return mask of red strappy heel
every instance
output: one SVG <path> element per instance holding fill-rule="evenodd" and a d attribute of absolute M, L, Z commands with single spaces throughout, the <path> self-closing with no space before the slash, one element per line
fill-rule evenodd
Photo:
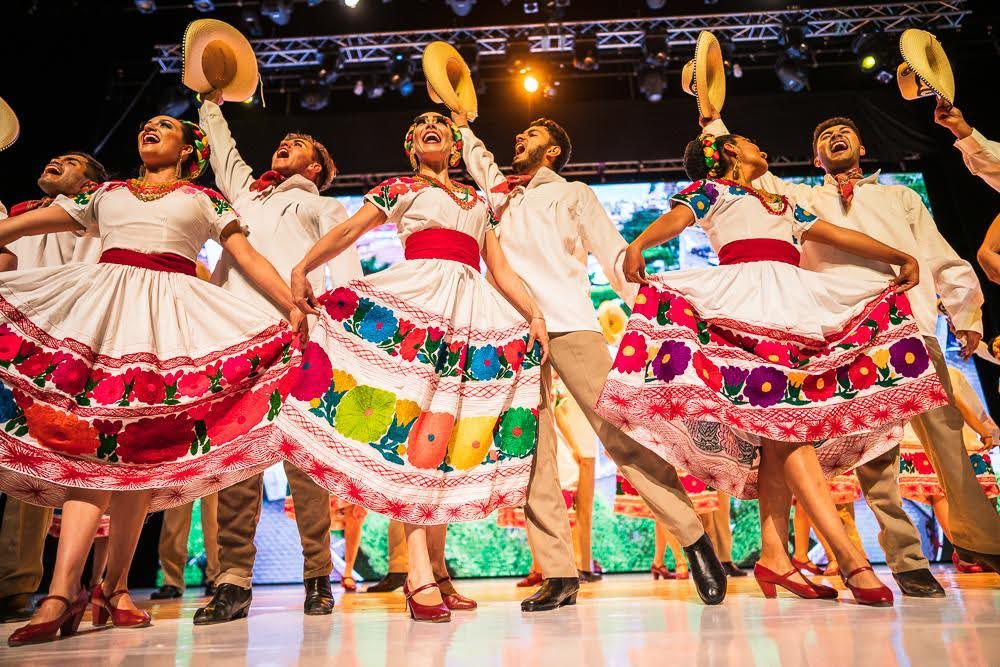
<path fill-rule="evenodd" d="M 654 581 L 662 578 L 666 580 L 675 579 L 675 575 L 668 570 L 665 565 L 658 566 L 656 565 L 652 565 L 650 570 L 653 577 Z"/>
<path fill-rule="evenodd" d="M 8 639 L 8 645 L 12 647 L 50 642 L 55 640 L 58 636 L 67 637 L 76 633 L 78 629 L 88 602 L 88 594 L 86 589 L 81 589 L 74 601 L 58 595 L 49 595 L 38 601 L 39 605 L 48 600 L 57 600 L 63 603 L 66 608 L 60 616 L 54 620 L 43 623 L 25 625 L 15 631 Z"/>
<path fill-rule="evenodd" d="M 463 611 L 476 609 L 479 605 L 476 601 L 460 594 L 456 592 L 446 594 L 442 592 L 442 598 L 445 605 L 449 610 L 456 610 Z M 442 579 L 437 580 L 440 589 L 440 584 L 451 583 L 451 578 L 447 577 Z"/>
<path fill-rule="evenodd" d="M 532 587 L 540 585 L 544 578 L 541 572 L 532 571 L 524 578 L 516 583 L 516 587 Z"/>
<path fill-rule="evenodd" d="M 964 562 L 959 557 L 957 551 L 953 551 L 952 560 L 957 572 L 969 574 L 984 572 L 984 568 L 977 564 Z"/>
<path fill-rule="evenodd" d="M 151 623 L 151 617 L 149 613 L 143 610 L 136 610 L 118 609 L 111 604 L 110 599 L 128 593 L 127 589 L 116 590 L 109 596 L 105 596 L 101 584 L 96 584 L 91 594 L 92 612 L 92 621 L 95 626 L 103 626 L 110 620 L 115 627 L 136 628 L 148 627 Z"/>
<path fill-rule="evenodd" d="M 791 559 L 792 564 L 799 570 L 805 570 L 810 573 L 818 576 L 823 574 L 823 570 L 817 565 L 808 560 L 806 561 L 800 561 L 793 557 Z"/>
<path fill-rule="evenodd" d="M 447 622 L 451 621 L 451 612 L 444 602 L 436 605 L 425 605 L 417 602 L 413 599 L 415 595 L 423 591 L 433 588 L 438 588 L 440 591 L 439 585 L 435 582 L 431 582 L 411 591 L 408 589 L 408 583 L 404 583 L 404 593 L 408 610 L 409 610 L 411 617 L 414 621 L 438 623 Z"/>
<path fill-rule="evenodd" d="M 893 605 L 894 600 L 892 591 L 888 587 L 881 585 L 875 588 L 863 588 L 852 585 L 848 580 L 861 572 L 868 571 L 875 572 L 871 566 L 864 566 L 856 569 L 845 576 L 841 573 L 842 579 L 845 585 L 851 592 L 856 602 L 861 605 L 884 607 Z"/>
<path fill-rule="evenodd" d="M 800 572 L 795 567 L 783 575 L 779 575 L 757 562 L 754 568 L 754 576 L 764 596 L 770 600 L 777 596 L 776 586 L 780 586 L 801 598 L 808 599 L 818 599 L 822 597 L 816 586 L 810 582 L 803 584 L 790 580 L 789 577 Z"/>

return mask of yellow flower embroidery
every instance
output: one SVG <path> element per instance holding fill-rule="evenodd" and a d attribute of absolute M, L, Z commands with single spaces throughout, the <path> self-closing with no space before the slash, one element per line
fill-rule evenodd
<path fill-rule="evenodd" d="M 354 388 L 357 384 L 356 380 L 347 372 L 335 369 L 332 374 L 334 390 L 339 393 L 344 393 Z"/>

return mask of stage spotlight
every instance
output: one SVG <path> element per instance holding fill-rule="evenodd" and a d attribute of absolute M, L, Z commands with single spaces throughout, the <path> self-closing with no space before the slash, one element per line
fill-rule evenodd
<path fill-rule="evenodd" d="M 391 89 L 397 90 L 405 96 L 409 95 L 413 90 L 412 78 L 413 70 L 413 66 L 411 60 L 407 55 L 401 52 L 395 52 L 391 58 L 387 67 L 389 77 L 388 84 Z"/>
<path fill-rule="evenodd" d="M 537 92 L 540 86 L 539 80 L 533 74 L 528 74 L 523 77 L 522 83 L 523 89 L 530 94 Z"/>
<path fill-rule="evenodd" d="M 664 35 L 651 35 L 647 34 L 644 38 L 643 43 L 643 51 L 645 58 L 647 64 L 654 67 L 665 67 L 669 62 L 669 48 Z"/>
<path fill-rule="evenodd" d="M 191 105 L 191 97 L 187 88 L 179 85 L 173 85 L 166 89 L 160 96 L 158 100 L 159 110 L 161 114 L 177 118 L 187 112 Z"/>
<path fill-rule="evenodd" d="M 785 54 L 790 58 L 801 59 L 807 59 L 810 55 L 810 48 L 807 43 L 803 26 L 795 25 L 785 25 L 778 40 L 779 43 L 784 49 Z"/>
<path fill-rule="evenodd" d="M 523 10 L 525 14 L 534 14 L 539 12 L 539 2 L 535 1 L 525 1 L 523 4 Z"/>
<path fill-rule="evenodd" d="M 378 77 L 371 77 L 366 86 L 367 97 L 370 99 L 377 99 L 383 96 L 385 91 L 385 84 L 382 78 Z"/>
<path fill-rule="evenodd" d="M 557 96 L 561 82 L 557 80 L 553 80 L 545 83 L 542 87 L 542 92 L 545 97 L 549 99 L 553 99 Z"/>
<path fill-rule="evenodd" d="M 646 0 L 646 3 L 649 9 L 654 10 L 659 10 L 664 8 L 666 4 L 666 0 Z"/>
<path fill-rule="evenodd" d="M 318 6 L 324 2 L 324 0 L 306 0 L 306 2 L 307 6 L 312 7 Z"/>
<path fill-rule="evenodd" d="M 198 11 L 204 13 L 211 12 L 215 10 L 215 3 L 211 0 L 194 0 L 193 7 Z"/>
<path fill-rule="evenodd" d="M 573 59 L 572 63 L 575 68 L 582 71 L 597 71 L 599 67 L 598 53 L 596 40 L 574 38 Z"/>
<path fill-rule="evenodd" d="M 293 9 L 293 5 L 291 0 L 261 0 L 260 5 L 260 13 L 269 18 L 277 25 L 284 26 L 290 22 Z"/>
<path fill-rule="evenodd" d="M 457 16 L 464 17 L 469 15 L 477 0 L 445 0 L 448 5 Z"/>
<path fill-rule="evenodd" d="M 881 33 L 865 33 L 858 36 L 852 44 L 852 50 L 858 58 L 858 65 L 862 72 L 872 73 L 877 80 L 882 83 L 890 83 L 894 77 L 892 69 L 892 56 L 886 40 Z"/>
<path fill-rule="evenodd" d="M 641 68 L 638 75 L 638 81 L 639 89 L 649 102 L 655 103 L 661 101 L 665 90 L 667 86 L 667 80 L 663 68 L 646 66 Z"/>
<path fill-rule="evenodd" d="M 318 74 L 320 83 L 327 86 L 331 85 L 336 81 L 343 66 L 342 54 L 337 46 L 323 51 L 320 57 L 320 69 Z"/>
<path fill-rule="evenodd" d="M 357 96 L 361 96 L 365 94 L 365 85 L 363 80 L 359 78 L 355 82 L 352 90 L 353 94 Z"/>
<path fill-rule="evenodd" d="M 138 12 L 145 14 L 150 14 L 156 11 L 157 7 L 156 6 L 155 0 L 135 0 L 135 6 Z"/>
<path fill-rule="evenodd" d="M 809 80 L 805 60 L 798 58 L 792 58 L 786 55 L 781 55 L 776 63 L 775 68 L 776 75 L 781 83 L 784 90 L 788 92 L 800 92 L 809 87 Z"/>
<path fill-rule="evenodd" d="M 246 31 L 255 37 L 259 37 L 263 34 L 263 30 L 259 15 L 252 7 L 244 6 L 241 12 L 242 17 Z"/>
<path fill-rule="evenodd" d="M 343 0 L 344 5 L 349 8 L 354 8 L 358 6 L 360 0 Z"/>
<path fill-rule="evenodd" d="M 330 89 L 315 80 L 303 80 L 300 96 L 300 104 L 304 109 L 312 111 L 317 111 L 321 110 L 327 106 L 330 100 Z"/>
<path fill-rule="evenodd" d="M 518 75 L 525 75 L 530 69 L 529 61 L 531 57 L 530 47 L 527 43 L 521 42 L 519 43 L 509 43 L 507 50 L 507 70 L 509 74 Z"/>

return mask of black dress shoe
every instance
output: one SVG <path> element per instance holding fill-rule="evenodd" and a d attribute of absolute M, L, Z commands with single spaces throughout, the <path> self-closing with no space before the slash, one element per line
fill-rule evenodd
<path fill-rule="evenodd" d="M 592 571 L 588 571 L 578 570 L 578 577 L 581 583 L 590 583 L 600 581 L 602 578 L 602 574 Z"/>
<path fill-rule="evenodd" d="M 197 610 L 193 620 L 194 625 L 207 625 L 227 622 L 246 617 L 252 600 L 252 591 L 248 588 L 243 588 L 233 584 L 226 583 L 218 585 L 212 600 L 205 606 Z"/>
<path fill-rule="evenodd" d="M 689 564 L 692 577 L 699 595 L 703 602 L 708 605 L 720 604 L 725 598 L 727 590 L 727 584 L 726 573 L 715 553 L 713 547 L 707 534 L 703 534 L 696 542 L 689 546 L 683 548 Z"/>
<path fill-rule="evenodd" d="M 306 594 L 304 606 L 304 613 L 307 615 L 327 615 L 332 613 L 334 608 L 334 601 L 331 583 L 328 575 L 324 575 L 305 579 L 304 583 Z"/>
<path fill-rule="evenodd" d="M 735 566 L 732 561 L 727 561 L 722 563 L 722 566 L 727 576 L 732 577 L 744 577 L 748 576 L 747 572 Z"/>
<path fill-rule="evenodd" d="M 32 594 L 16 594 L 0 598 L 0 623 L 20 622 L 29 619 L 33 614 L 33 610 L 30 605 Z"/>
<path fill-rule="evenodd" d="M 925 568 L 897 574 L 893 572 L 893 577 L 899 586 L 903 594 L 907 596 L 922 598 L 942 598 L 946 596 L 945 590 L 933 576 L 929 569 Z"/>
<path fill-rule="evenodd" d="M 953 545 L 955 550 L 962 561 L 979 565 L 985 569 L 1000 574 L 1000 554 L 990 554 L 982 553 L 970 550 Z"/>
<path fill-rule="evenodd" d="M 204 591 L 203 595 L 206 597 L 213 597 L 217 589 L 217 588 L 214 582 L 210 581 L 206 581 L 204 584 Z"/>
<path fill-rule="evenodd" d="M 365 591 L 367 593 L 382 593 L 391 592 L 401 588 L 406 581 L 407 573 L 393 572 L 388 572 L 384 577 L 374 584 L 368 587 Z"/>
<path fill-rule="evenodd" d="M 578 577 L 545 578 L 535 593 L 521 602 L 521 608 L 523 612 L 532 612 L 553 610 L 559 607 L 575 604 L 580 585 L 580 581 Z"/>
<path fill-rule="evenodd" d="M 164 585 L 150 595 L 150 599 L 155 600 L 175 599 L 182 597 L 183 592 L 179 587 L 171 585 Z"/>

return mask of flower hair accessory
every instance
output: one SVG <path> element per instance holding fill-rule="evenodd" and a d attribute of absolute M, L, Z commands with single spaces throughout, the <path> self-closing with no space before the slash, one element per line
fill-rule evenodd
<path fill-rule="evenodd" d="M 194 180 L 200 176 L 203 172 L 208 162 L 210 154 L 210 147 L 204 131 L 200 126 L 195 123 L 188 121 L 181 121 L 182 124 L 190 128 L 194 136 L 194 143 L 193 143 L 196 160 L 190 161 L 185 173 L 181 177 L 186 180 Z"/>
<path fill-rule="evenodd" d="M 702 134 L 699 139 L 701 143 L 705 164 L 708 169 L 708 177 L 714 177 L 718 176 L 718 167 L 720 163 L 720 155 L 715 135 L 707 134 Z"/>
<path fill-rule="evenodd" d="M 463 143 L 461 133 L 457 125 L 449 119 L 443 118 L 452 134 L 453 144 L 449 158 L 449 167 L 457 167 L 462 157 Z M 418 164 L 416 154 L 413 147 L 416 123 L 412 123 L 409 127 L 404 139 L 404 150 L 414 172 L 418 171 Z"/>

